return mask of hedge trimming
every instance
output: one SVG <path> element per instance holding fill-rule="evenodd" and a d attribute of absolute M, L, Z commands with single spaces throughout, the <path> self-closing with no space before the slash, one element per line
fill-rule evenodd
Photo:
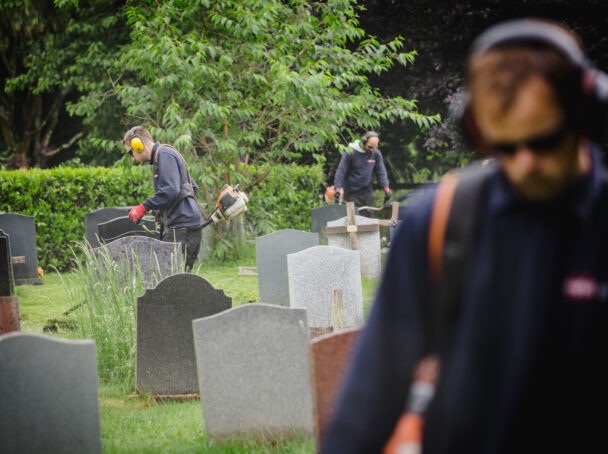
<path fill-rule="evenodd" d="M 96 167 L 75 168 L 61 167 L 44 170 L 39 169 L 8 171 L 0 171 L 0 212 L 17 213 L 35 217 L 39 266 L 43 268 L 55 267 L 61 271 L 69 270 L 73 255 L 71 247 L 85 238 L 85 214 L 102 207 L 137 205 L 152 194 L 153 190 L 150 165 L 112 168 Z M 258 235 L 284 228 L 310 230 L 310 210 L 323 202 L 318 196 L 324 184 L 324 176 L 321 166 L 280 165 L 272 169 L 268 178 L 248 192 L 250 198 L 249 211 L 244 215 L 251 234 Z M 248 176 L 252 180 L 266 169 L 251 167 Z M 198 195 L 197 200 L 202 201 Z"/>

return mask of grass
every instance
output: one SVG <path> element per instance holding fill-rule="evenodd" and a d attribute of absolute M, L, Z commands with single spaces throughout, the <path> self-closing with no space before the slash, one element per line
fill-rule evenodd
<path fill-rule="evenodd" d="M 291 439 L 279 440 L 261 440 L 251 441 L 238 439 L 217 441 L 210 440 L 205 437 L 202 408 L 199 400 L 160 403 L 148 396 L 135 396 L 120 387 L 107 385 L 101 380 L 99 391 L 103 453 L 303 453 L 315 453 L 314 438 L 298 435 Z M 46 334 L 69 338 L 79 337 L 74 328 L 75 312 L 64 315 L 72 307 L 68 287 L 77 285 L 81 277 L 76 273 L 47 273 L 42 277 L 43 285 L 27 285 L 17 287 L 16 292 L 20 299 L 21 331 L 42 333 L 50 320 L 54 320 L 58 331 Z M 223 289 L 225 293 L 233 299 L 233 306 L 258 301 L 258 291 L 257 276 L 238 275 L 239 266 L 255 266 L 255 260 L 250 257 L 239 263 L 217 263 L 207 262 L 195 267 L 194 271 L 209 281 L 214 287 Z M 369 313 L 378 281 L 362 278 L 364 313 Z"/>

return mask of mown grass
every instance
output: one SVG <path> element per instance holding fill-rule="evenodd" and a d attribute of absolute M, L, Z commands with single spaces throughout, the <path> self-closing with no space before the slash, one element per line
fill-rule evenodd
<path fill-rule="evenodd" d="M 124 387 L 108 384 L 101 380 L 99 390 L 103 453 L 306 453 L 315 453 L 315 440 L 311 437 L 296 434 L 293 439 L 275 440 L 210 440 L 205 437 L 203 415 L 200 400 L 173 402 L 158 402 L 150 397 L 133 395 L 131 390 L 126 391 Z M 80 337 L 75 328 L 76 310 L 64 315 L 72 308 L 73 302 L 69 294 L 72 287 L 77 285 L 82 278 L 78 273 L 51 273 L 43 275 L 43 285 L 29 285 L 17 287 L 16 295 L 20 297 L 21 331 L 41 333 L 52 320 L 58 331 L 44 333 L 69 338 Z M 258 301 L 257 276 L 239 275 L 239 266 L 255 266 L 255 260 L 247 257 L 238 263 L 203 263 L 196 266 L 194 271 L 209 281 L 214 287 L 223 289 L 225 293 L 233 299 L 233 306 Z M 369 312 L 376 291 L 377 281 L 363 278 L 362 285 L 365 315 Z"/>
<path fill-rule="evenodd" d="M 100 394 L 102 438 L 104 453 L 234 453 L 315 453 L 314 439 L 296 434 L 293 439 L 273 440 L 245 440 L 237 439 L 217 441 L 207 439 L 204 434 L 204 425 L 200 400 L 158 403 L 154 399 L 143 396 L 126 398 L 121 392 L 111 388 L 101 386 Z"/>

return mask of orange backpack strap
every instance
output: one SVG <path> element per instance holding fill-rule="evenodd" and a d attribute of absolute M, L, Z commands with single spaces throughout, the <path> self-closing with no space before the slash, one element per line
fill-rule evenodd
<path fill-rule="evenodd" d="M 412 380 L 404 410 L 383 450 L 383 454 L 399 454 L 404 452 L 415 454 L 422 452 L 424 421 L 424 413 L 433 396 L 440 369 L 440 359 L 436 354 L 441 348 L 445 332 L 458 313 L 461 284 L 466 261 L 466 256 L 478 231 L 481 206 L 483 202 L 486 188 L 493 166 L 484 165 L 475 168 L 449 172 L 439 182 L 431 213 L 428 238 L 428 261 L 430 279 L 436 293 L 436 302 L 433 331 L 430 338 L 432 353 L 415 363 Z"/>
<path fill-rule="evenodd" d="M 439 182 L 435 199 L 433 205 L 430 221 L 428 241 L 428 251 L 429 271 L 432 284 L 437 285 L 440 283 L 443 276 L 443 254 L 446 231 L 455 191 L 458 181 L 456 173 L 450 172 L 443 177 Z"/>

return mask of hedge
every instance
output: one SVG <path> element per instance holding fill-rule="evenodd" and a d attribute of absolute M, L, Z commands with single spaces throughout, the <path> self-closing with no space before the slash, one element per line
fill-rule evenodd
<path fill-rule="evenodd" d="M 0 171 L 0 212 L 15 213 L 35 216 L 39 265 L 43 268 L 55 267 L 61 271 L 69 270 L 72 260 L 72 248 L 85 238 L 85 214 L 102 207 L 137 205 L 153 193 L 150 165 L 118 168 L 91 167 L 81 168 L 60 167 L 44 170 L 39 169 L 8 171 Z M 275 167 L 263 182 L 249 191 L 250 201 L 245 218 L 251 235 L 258 235 L 282 228 L 294 228 L 306 230 L 310 229 L 310 209 L 323 203 L 318 196 L 325 179 L 320 166 L 309 167 L 292 165 Z M 252 168 L 249 176 L 253 179 L 265 168 Z"/>

